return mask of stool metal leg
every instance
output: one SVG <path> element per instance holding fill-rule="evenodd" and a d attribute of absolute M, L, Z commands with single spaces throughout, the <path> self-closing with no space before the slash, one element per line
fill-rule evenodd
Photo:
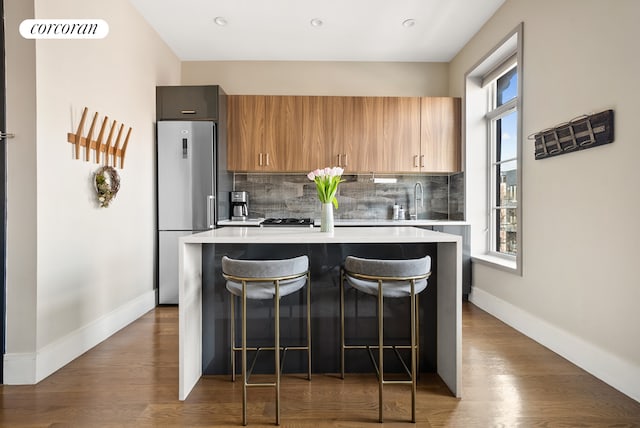
<path fill-rule="evenodd" d="M 344 305 L 345 305 L 344 298 L 344 271 L 345 270 L 341 269 L 340 276 L 340 330 L 341 352 L 340 356 L 341 360 L 341 379 L 344 379 L 345 375 L 345 327 L 344 314 L 345 310 Z"/>
<path fill-rule="evenodd" d="M 310 308 L 311 298 L 310 273 L 307 273 L 307 334 L 307 342 L 308 364 L 308 380 L 311 380 L 312 361 L 311 352 L 311 312 Z"/>
<path fill-rule="evenodd" d="M 419 294 L 415 294 L 416 316 L 416 323 L 415 321 L 416 329 L 416 355 L 417 359 L 416 364 L 416 375 L 419 379 L 420 367 L 420 363 L 419 359 L 420 355 L 420 335 L 419 302 Z"/>
<path fill-rule="evenodd" d="M 383 299 L 382 282 L 380 279 L 378 282 L 378 325 L 379 369 L 379 422 L 383 423 L 383 395 L 384 373 L 383 352 L 384 348 L 383 333 Z"/>
<path fill-rule="evenodd" d="M 275 344 L 274 348 L 275 358 L 275 362 L 276 382 L 275 387 L 276 391 L 275 403 L 276 421 L 276 425 L 280 425 L 280 402 L 279 404 L 280 396 L 280 300 L 279 281 L 275 280 L 275 315 L 274 313 L 275 320 Z"/>
<path fill-rule="evenodd" d="M 247 425 L 247 359 L 246 326 L 246 302 L 247 298 L 246 293 L 246 281 L 242 281 L 242 350 L 242 366 L 243 388 L 243 392 L 242 396 L 243 402 L 243 415 L 242 417 L 244 427 Z"/>
<path fill-rule="evenodd" d="M 231 346 L 231 370 L 232 372 L 231 379 L 234 383 L 236 376 L 235 359 L 235 349 L 236 345 L 235 330 L 235 297 L 232 293 L 230 296 L 230 324 Z"/>
<path fill-rule="evenodd" d="M 415 280 L 411 279 L 411 315 L 410 313 L 411 320 L 411 399 L 412 413 L 411 421 L 415 423 L 416 419 L 415 415 L 416 411 L 416 362 L 417 358 L 416 351 L 416 338 L 417 322 L 415 286 Z"/>

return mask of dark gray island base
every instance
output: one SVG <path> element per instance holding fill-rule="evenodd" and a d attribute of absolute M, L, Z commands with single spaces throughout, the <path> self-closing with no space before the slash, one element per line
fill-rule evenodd
<path fill-rule="evenodd" d="M 338 373 L 340 352 L 339 283 L 340 267 L 347 255 L 387 259 L 405 259 L 431 256 L 434 268 L 427 289 L 420 294 L 420 348 L 419 367 L 422 372 L 436 372 L 437 272 L 436 243 L 419 243 L 259 244 L 228 244 L 206 244 L 202 245 L 203 319 L 202 340 L 203 374 L 227 374 L 231 371 L 229 350 L 230 344 L 230 294 L 225 287 L 225 281 L 221 274 L 221 259 L 224 255 L 239 259 L 277 259 L 308 255 L 310 260 L 312 332 L 312 370 L 316 373 Z M 345 286 L 345 321 L 347 342 L 353 344 L 375 344 L 377 340 L 376 298 Z M 301 292 L 281 299 L 281 346 L 303 346 L 306 339 L 306 288 Z M 273 300 L 247 300 L 247 327 L 248 343 L 257 346 L 273 346 L 274 321 L 273 314 Z M 409 328 L 410 299 L 385 299 L 385 338 L 387 344 L 409 345 Z M 346 353 L 346 372 L 374 372 L 366 350 L 353 350 Z M 306 352 L 286 352 L 284 373 L 301 373 L 307 370 Z M 273 372 L 273 352 L 262 352 L 256 362 L 255 373 Z M 385 360 L 385 372 L 403 372 L 399 360 L 390 354 Z M 408 362 L 410 353 L 401 350 L 402 357 Z M 240 325 L 236 316 L 236 331 L 240 331 Z M 239 353 L 236 367 L 240 367 Z"/>
<path fill-rule="evenodd" d="M 289 257 L 305 254 L 310 257 L 312 332 L 312 366 L 315 373 L 335 373 L 339 371 L 339 268 L 347 255 L 375 258 L 415 258 L 427 255 L 432 257 L 432 273 L 428 287 L 420 296 L 420 372 L 435 371 L 457 398 L 461 392 L 461 316 L 462 244 L 459 236 L 411 227 L 341 227 L 330 233 L 321 232 L 316 228 L 267 228 L 235 227 L 216 229 L 180 238 L 179 265 L 179 399 L 184 401 L 203 374 L 230 373 L 230 297 L 220 272 L 221 256 L 251 259 L 269 259 Z M 376 334 L 375 314 L 376 306 L 371 296 L 359 294 L 346 286 L 346 333 L 353 341 L 370 343 Z M 295 346 L 303 336 L 306 290 L 281 300 L 281 344 Z M 271 301 L 249 301 L 248 305 L 249 337 L 268 345 L 272 344 L 273 310 Z M 408 335 L 408 299 L 385 299 L 385 336 L 390 341 L 407 341 Z M 346 353 L 347 370 L 351 372 L 372 372 L 367 352 L 356 350 Z M 285 357 L 284 373 L 301 372 L 305 352 L 289 351 Z M 272 353 L 265 352 L 260 358 L 257 369 L 271 369 Z M 398 369 L 392 355 L 385 359 L 385 371 Z"/>

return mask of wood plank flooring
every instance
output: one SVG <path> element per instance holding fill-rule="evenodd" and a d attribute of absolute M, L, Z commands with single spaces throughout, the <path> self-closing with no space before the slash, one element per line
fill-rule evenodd
<path fill-rule="evenodd" d="M 0 427 L 50 427 L 241 426 L 241 384 L 230 382 L 228 377 L 204 377 L 184 403 L 177 400 L 177 347 L 177 307 L 159 307 L 35 386 L 1 386 Z M 452 397 L 436 375 L 422 374 L 418 386 L 417 427 L 640 427 L 640 404 L 617 391 L 469 303 L 463 305 L 463 399 Z M 309 382 L 300 375 L 285 375 L 282 384 L 282 427 L 318 427 L 409 426 L 410 393 L 406 386 L 385 387 L 385 424 L 377 424 L 377 383 L 374 375 L 350 375 L 343 381 L 333 374 L 317 375 Z M 269 389 L 251 389 L 249 393 L 249 426 L 273 426 L 273 392 Z"/>

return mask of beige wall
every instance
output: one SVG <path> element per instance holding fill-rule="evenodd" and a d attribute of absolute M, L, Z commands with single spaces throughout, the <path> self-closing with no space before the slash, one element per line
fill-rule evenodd
<path fill-rule="evenodd" d="M 13 16 L 13 10 L 7 7 L 7 56 L 17 56 L 25 44 L 31 51 L 31 57 L 21 53 L 22 62 L 19 69 L 12 63 L 8 63 L 8 126 L 18 135 L 8 153 L 8 239 L 7 294 L 11 307 L 7 314 L 7 356 L 11 363 L 4 379 L 22 384 L 27 374 L 17 372 L 27 367 L 19 364 L 31 357 L 35 362 L 35 379 L 39 380 L 94 344 L 107 330 L 116 330 L 142 308 L 154 304 L 155 168 L 154 130 L 155 112 L 155 85 L 180 83 L 180 61 L 126 0 L 101 1 L 97 0 L 12 0 L 7 3 L 29 9 L 24 3 L 31 3 L 32 18 L 101 18 L 110 25 L 109 35 L 103 40 L 39 40 L 35 42 L 20 40 L 17 26 L 24 17 Z M 133 128 L 124 169 L 120 169 L 121 188 L 114 202 L 106 209 L 97 207 L 92 176 L 98 165 L 73 158 L 72 145 L 66 142 L 67 132 L 76 131 L 81 110 L 86 106 L 91 114 L 98 111 L 100 121 L 105 115 Z M 18 301 L 25 288 L 37 297 Z M 35 313 L 36 324 L 24 322 L 25 314 Z M 17 97 L 12 88 L 25 88 Z"/>
<path fill-rule="evenodd" d="M 35 351 L 36 343 L 37 296 L 36 277 L 36 247 L 37 240 L 36 217 L 36 106 L 35 43 L 22 38 L 17 30 L 21 21 L 33 17 L 33 2 L 21 0 L 4 0 L 5 25 L 6 67 L 6 121 L 7 131 L 14 133 L 17 137 L 6 141 L 7 171 L 7 186 L 6 291 L 6 349 L 16 353 L 26 353 Z"/>
<path fill-rule="evenodd" d="M 376 96 L 446 96 L 448 92 L 448 63 L 358 62 L 283 62 L 229 61 L 217 62 L 211 61 L 191 62 L 187 61 L 182 63 L 182 83 L 187 85 L 204 84 L 220 84 L 228 94 L 293 95 Z"/>
<path fill-rule="evenodd" d="M 640 298 L 640 277 L 635 264 L 640 253 L 640 224 L 637 219 L 640 208 L 640 169 L 637 165 L 640 155 L 637 133 L 640 86 L 640 57 L 635 54 L 640 33 L 636 18 L 640 15 L 640 2 L 633 0 L 539 0 L 509 0 L 450 63 L 450 95 L 462 96 L 464 92 L 464 74 L 520 22 L 524 22 L 523 124 L 525 136 L 584 114 L 609 109 L 615 109 L 615 140 L 612 144 L 543 160 L 534 160 L 533 141 L 523 141 L 523 184 L 520 201 L 523 207 L 522 235 L 523 277 L 474 263 L 472 300 L 638 400 L 640 396 L 640 312 L 636 309 Z"/>

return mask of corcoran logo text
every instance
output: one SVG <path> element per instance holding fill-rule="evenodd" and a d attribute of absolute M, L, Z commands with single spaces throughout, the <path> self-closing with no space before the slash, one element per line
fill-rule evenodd
<path fill-rule="evenodd" d="M 20 25 L 19 30 L 22 37 L 29 39 L 101 39 L 107 36 L 109 29 L 107 22 L 101 19 L 26 19 Z"/>

